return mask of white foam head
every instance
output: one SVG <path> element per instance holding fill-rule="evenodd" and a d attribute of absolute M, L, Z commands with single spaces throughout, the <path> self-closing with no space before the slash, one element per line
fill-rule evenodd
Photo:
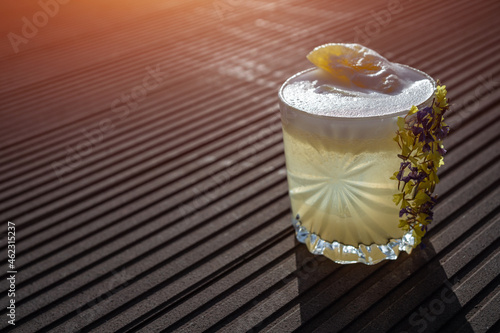
<path fill-rule="evenodd" d="M 431 98 L 435 89 L 435 82 L 430 76 L 411 67 L 391 62 L 372 50 L 357 44 L 328 44 L 318 47 L 322 48 L 330 45 L 342 47 L 343 53 L 332 55 L 327 61 L 328 71 L 320 68 L 313 68 L 297 74 L 288 79 L 282 87 L 280 94 L 285 103 L 294 108 L 315 115 L 350 118 L 374 117 L 394 114 L 409 110 L 412 105 L 420 106 Z"/>

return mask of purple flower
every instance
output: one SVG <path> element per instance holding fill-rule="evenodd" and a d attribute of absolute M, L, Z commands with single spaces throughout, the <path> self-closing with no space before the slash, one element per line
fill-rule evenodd
<path fill-rule="evenodd" d="M 433 110 L 431 107 L 427 107 L 417 112 L 417 122 L 422 125 L 423 128 L 428 131 L 432 125 L 433 114 Z"/>
<path fill-rule="evenodd" d="M 444 126 L 443 129 L 444 133 L 445 131 L 445 136 L 448 135 L 450 127 L 449 129 L 449 126 Z"/>
<path fill-rule="evenodd" d="M 446 154 L 447 150 L 441 147 L 440 146 L 437 150 L 442 156 Z"/>
<path fill-rule="evenodd" d="M 423 109 L 418 111 L 417 114 L 417 119 L 419 123 L 422 123 L 423 120 L 427 115 L 432 114 L 432 109 L 431 107 L 427 107 Z"/>
<path fill-rule="evenodd" d="M 428 131 L 429 131 L 432 125 L 432 123 L 433 123 L 431 118 L 424 118 L 422 121 L 422 125 L 425 130 Z"/>
<path fill-rule="evenodd" d="M 425 132 L 423 130 L 421 134 L 420 132 L 419 139 L 420 144 L 421 142 L 425 142 L 427 141 L 427 137 Z"/>
<path fill-rule="evenodd" d="M 449 131 L 449 127 L 448 126 L 444 126 L 444 127 L 436 129 L 435 134 L 436 138 L 440 139 L 438 140 L 443 140 L 447 135 Z"/>
<path fill-rule="evenodd" d="M 422 134 L 423 132 L 423 128 L 417 126 L 413 126 L 411 129 L 411 130 L 416 137 Z M 422 141 L 421 139 L 420 141 Z"/>
<path fill-rule="evenodd" d="M 430 143 L 435 141 L 434 137 L 429 133 L 429 135 L 426 135 L 425 140 L 426 143 Z"/>
<path fill-rule="evenodd" d="M 412 208 L 409 206 L 406 207 L 400 210 L 399 215 L 400 219 L 403 215 L 411 215 L 412 213 Z"/>
<path fill-rule="evenodd" d="M 397 175 L 396 174 L 396 178 L 398 181 L 402 181 L 402 177 L 405 169 L 407 167 L 412 163 L 410 162 L 401 162 L 400 167 L 400 169 Z"/>
<path fill-rule="evenodd" d="M 428 174 L 422 171 L 423 172 L 419 172 L 415 179 L 418 182 L 420 182 L 424 180 L 428 175 Z"/>
<path fill-rule="evenodd" d="M 411 179 L 417 179 L 418 177 L 418 172 L 416 170 L 412 170 L 408 175 Z"/>
<path fill-rule="evenodd" d="M 433 216 L 433 212 L 432 210 L 434 206 L 434 202 L 430 201 L 427 202 L 420 206 L 419 211 L 421 213 L 427 214 L 428 215 L 426 219 L 429 223 L 432 222 Z"/>

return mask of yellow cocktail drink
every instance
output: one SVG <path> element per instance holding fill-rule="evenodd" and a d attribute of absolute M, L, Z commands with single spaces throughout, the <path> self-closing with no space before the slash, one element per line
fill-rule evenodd
<path fill-rule="evenodd" d="M 334 44 L 330 46 L 336 53 L 328 65 L 341 64 L 331 72 L 321 68 L 313 68 L 297 74 L 286 81 L 280 91 L 280 103 L 290 199 L 298 239 L 306 244 L 313 253 L 322 254 L 339 263 L 361 262 L 371 264 L 387 259 L 395 259 L 400 251 L 411 252 L 413 238 L 398 227 L 399 209 L 393 202 L 393 195 L 398 192 L 398 183 L 390 178 L 399 167 L 398 154 L 402 151 L 393 140 L 397 125 L 397 117 L 406 114 L 412 105 L 423 106 L 431 104 L 436 83 L 426 74 L 407 66 L 391 63 L 374 52 L 356 44 Z"/>

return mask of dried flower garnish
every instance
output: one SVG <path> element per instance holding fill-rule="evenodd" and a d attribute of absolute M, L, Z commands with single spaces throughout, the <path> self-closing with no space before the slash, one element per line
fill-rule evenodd
<path fill-rule="evenodd" d="M 446 86 L 438 84 L 432 104 L 420 110 L 414 105 L 404 118 L 398 117 L 397 123 L 398 127 L 394 139 L 402 150 L 398 157 L 402 160 L 399 170 L 390 178 L 398 181 L 398 188 L 401 192 L 394 195 L 393 200 L 400 208 L 399 216 L 400 220 L 399 227 L 406 231 L 412 231 L 415 242 L 414 247 L 420 243 L 427 230 L 427 225 L 432 222 L 433 214 L 432 210 L 437 200 L 437 195 L 432 195 L 435 187 L 438 182 L 437 169 L 444 164 L 443 156 L 446 152 L 442 143 L 449 131 L 449 127 L 443 122 L 443 116 L 449 108 Z"/>

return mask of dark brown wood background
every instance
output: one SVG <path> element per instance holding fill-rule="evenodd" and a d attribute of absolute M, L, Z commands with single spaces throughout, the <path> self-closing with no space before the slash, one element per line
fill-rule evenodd
<path fill-rule="evenodd" d="M 0 4 L 0 199 L 1 249 L 0 328 L 20 332 L 127 331 L 316 332 L 500 332 L 499 169 L 500 1 L 336 0 L 311 1 L 299 0 L 266 1 L 236 0 L 192 1 L 72 1 L 47 8 L 45 15 L 39 2 L 6 0 Z M 278 88 L 288 76 L 311 66 L 304 57 L 313 47 L 329 42 L 360 42 L 391 59 L 420 69 L 447 84 L 454 109 L 447 118 L 452 130 L 445 143 L 448 150 L 437 191 L 440 197 L 432 227 L 425 239 L 426 248 L 374 266 L 339 265 L 308 253 L 295 239 L 290 214 L 277 96 Z M 16 326 L 7 325 L 7 220 L 17 224 Z"/>

